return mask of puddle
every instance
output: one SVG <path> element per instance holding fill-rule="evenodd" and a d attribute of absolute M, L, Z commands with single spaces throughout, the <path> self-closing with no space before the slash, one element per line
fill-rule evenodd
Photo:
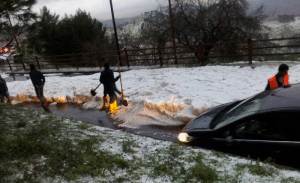
<path fill-rule="evenodd" d="M 50 113 L 64 117 L 73 118 L 77 120 L 86 121 L 90 122 L 96 125 L 113 129 L 120 129 L 126 132 L 144 136 L 150 137 L 161 140 L 168 141 L 177 142 L 177 135 L 183 127 L 169 127 L 171 126 L 166 127 L 157 125 L 146 126 L 142 126 L 139 128 L 130 129 L 132 128 L 117 128 L 117 124 L 121 123 L 110 119 L 108 114 L 104 111 L 96 109 L 83 109 L 81 106 L 73 104 L 65 104 L 51 105 L 47 108 L 43 107 L 40 104 L 31 103 L 27 104 L 24 104 L 24 107 L 31 109 L 37 110 L 37 111 Z"/>
<path fill-rule="evenodd" d="M 183 127 L 177 127 L 179 126 L 173 127 L 155 126 L 151 125 L 153 126 L 141 126 L 137 129 L 132 129 L 128 128 L 122 129 L 125 131 L 129 133 L 132 133 L 144 136 L 149 137 L 160 140 L 175 142 L 177 142 L 177 136 Z"/>
<path fill-rule="evenodd" d="M 39 104 L 35 104 L 29 103 L 31 104 L 24 104 L 24 107 L 31 109 L 37 110 L 37 111 L 50 113 L 64 117 L 73 118 L 77 120 L 86 121 L 90 122 L 96 125 L 113 129 L 116 129 L 114 125 L 111 122 L 105 111 L 102 111 L 94 109 L 82 109 L 81 107 L 74 104 L 67 104 L 51 105 L 47 108 L 43 107 Z"/>

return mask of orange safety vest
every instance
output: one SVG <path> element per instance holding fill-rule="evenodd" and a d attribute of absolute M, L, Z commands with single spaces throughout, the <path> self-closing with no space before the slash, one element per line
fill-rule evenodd
<path fill-rule="evenodd" d="M 275 74 L 274 76 L 273 76 L 268 79 L 271 91 L 272 90 L 276 90 L 278 87 L 278 85 Z M 285 86 L 289 84 L 289 76 L 290 75 L 286 74 L 283 79 L 283 84 L 281 85 Z"/>

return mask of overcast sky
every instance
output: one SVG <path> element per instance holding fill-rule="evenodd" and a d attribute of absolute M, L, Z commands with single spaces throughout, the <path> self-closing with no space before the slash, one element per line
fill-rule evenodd
<path fill-rule="evenodd" d="M 85 10 L 88 12 L 90 12 L 92 17 L 102 20 L 106 20 L 111 19 L 110 0 L 37 0 L 37 4 L 33 7 L 33 11 L 38 13 L 43 6 L 47 6 L 51 13 L 55 13 L 60 15 L 61 18 L 66 14 L 70 15 L 70 14 L 74 15 L 77 9 Z M 115 18 L 126 18 L 135 16 L 151 10 L 157 9 L 158 5 L 163 3 L 167 6 L 168 0 L 112 0 L 114 10 Z M 272 11 L 280 14 L 285 13 L 289 14 L 291 12 L 295 13 L 300 15 L 300 0 L 251 0 L 252 4 L 257 5 L 262 3 L 266 6 L 268 11 Z"/>
<path fill-rule="evenodd" d="M 60 15 L 61 18 L 66 14 L 70 15 L 70 14 L 74 15 L 77 9 L 85 10 L 91 13 L 91 17 L 103 20 L 111 19 L 110 0 L 37 0 L 37 4 L 33 7 L 33 11 L 38 12 L 38 13 L 43 6 L 47 6 L 51 13 L 55 13 Z M 114 11 L 115 18 L 126 18 L 134 16 L 139 15 L 144 12 L 153 10 L 157 8 L 160 2 L 156 0 L 112 0 Z"/>

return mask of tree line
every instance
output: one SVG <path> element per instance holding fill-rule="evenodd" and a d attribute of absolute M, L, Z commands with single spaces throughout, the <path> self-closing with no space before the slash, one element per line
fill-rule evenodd
<path fill-rule="evenodd" d="M 105 34 L 106 30 L 103 26 L 103 24 L 97 20 L 92 18 L 90 14 L 85 11 L 78 9 L 74 15 L 66 15 L 61 19 L 59 19 L 59 15 L 51 14 L 47 7 L 43 7 L 40 14 L 40 18 L 31 26 L 32 30 L 28 33 L 28 48 L 32 51 L 40 54 L 49 55 L 53 54 L 58 55 L 74 53 L 91 52 L 98 52 L 106 50 L 111 49 L 113 45 L 111 45 L 108 39 Z"/>
<path fill-rule="evenodd" d="M 56 55 L 87 52 L 102 52 L 102 51 L 115 49 L 115 42 L 111 41 L 106 35 L 106 29 L 101 22 L 96 19 L 91 17 L 90 13 L 79 9 L 76 11 L 75 15 L 66 15 L 61 18 L 57 15 L 51 12 L 47 7 L 43 7 L 38 14 L 31 11 L 32 6 L 36 3 L 36 0 L 7 0 L 0 4 L 0 30 L 1 34 L 6 36 L 7 47 L 14 39 L 14 38 L 23 33 L 27 34 L 27 38 L 22 45 L 18 45 L 19 56 L 32 55 Z M 9 23 L 13 20 L 14 24 Z"/>
<path fill-rule="evenodd" d="M 144 47 L 155 47 L 159 46 L 164 47 L 174 39 L 176 40 L 176 45 L 182 45 L 187 46 L 197 57 L 199 53 L 193 45 L 215 43 L 245 40 L 259 34 L 262 28 L 262 22 L 264 18 L 264 5 L 251 10 L 248 0 L 171 0 L 172 10 L 174 38 L 171 33 L 170 18 L 169 8 L 160 6 L 158 11 L 148 14 L 144 19 L 139 35 L 132 35 L 133 30 L 129 30 L 121 35 L 125 37 L 126 44 L 120 45 L 121 49 L 124 47 L 139 48 Z M 116 49 L 115 42 L 106 36 L 106 29 L 101 22 L 91 16 L 88 12 L 78 9 L 74 15 L 66 15 L 62 18 L 55 14 L 52 14 L 45 6 L 41 9 L 40 14 L 34 14 L 29 10 L 37 0 L 7 0 L 5 3 L 0 5 L 0 17 L 1 15 L 0 29 L 1 33 L 11 34 L 13 32 L 17 34 L 22 30 L 27 32 L 26 48 L 21 49 L 21 53 L 25 54 L 54 55 L 88 52 L 99 52 Z M 212 45 L 206 45 L 204 56 L 208 56 L 216 46 Z M 11 27 L 9 24 L 9 15 L 14 17 L 17 23 Z M 237 45 L 226 45 L 225 48 L 236 48 Z M 239 54 L 235 51 L 228 51 L 232 54 Z"/>

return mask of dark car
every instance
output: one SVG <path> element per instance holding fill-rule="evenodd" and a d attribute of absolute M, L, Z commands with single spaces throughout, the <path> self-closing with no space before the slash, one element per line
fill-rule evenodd
<path fill-rule="evenodd" d="M 264 91 L 246 99 L 221 105 L 214 108 L 206 112 L 194 119 L 186 125 L 178 136 L 179 141 L 194 145 L 198 145 L 211 148 L 222 149 L 238 149 L 244 151 L 252 151 L 252 150 L 281 152 L 286 151 L 300 151 L 300 84 L 294 84 L 286 88 L 279 88 L 276 90 L 272 90 Z"/>

